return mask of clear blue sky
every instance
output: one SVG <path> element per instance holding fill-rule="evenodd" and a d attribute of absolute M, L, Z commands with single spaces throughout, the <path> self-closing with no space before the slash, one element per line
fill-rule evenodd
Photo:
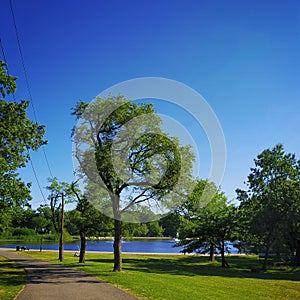
<path fill-rule="evenodd" d="M 48 144 L 45 148 L 53 174 L 63 181 L 71 181 L 73 177 L 70 132 L 75 122 L 69 111 L 79 99 L 89 101 L 103 90 L 119 82 L 138 77 L 153 76 L 170 78 L 184 83 L 198 91 L 209 103 L 221 122 L 227 145 L 227 165 L 222 188 L 230 199 L 235 197 L 235 189 L 242 187 L 256 156 L 264 149 L 283 142 L 286 151 L 296 153 L 300 158 L 300 67 L 300 2 L 296 0 L 278 1 L 200 1 L 106 1 L 12 0 L 18 29 L 38 122 L 46 125 Z M 16 39 L 8 0 L 0 0 L 0 34 L 5 50 L 10 72 L 19 77 L 17 99 L 29 99 Z M 32 156 L 42 187 L 46 186 L 49 175 L 42 151 Z M 43 201 L 29 165 L 22 173 L 24 180 L 33 182 L 33 206 L 37 207 Z M 32 107 L 28 111 L 32 117 Z"/>

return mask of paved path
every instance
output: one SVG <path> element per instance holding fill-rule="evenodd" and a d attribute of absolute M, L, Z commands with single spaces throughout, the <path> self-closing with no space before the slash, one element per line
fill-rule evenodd
<path fill-rule="evenodd" d="M 87 274 L 73 269 L 35 259 L 31 257 L 17 254 L 13 252 L 0 250 L 0 255 L 18 263 L 25 268 L 27 275 L 27 282 L 24 289 L 17 298 L 17 300 L 91 300 L 117 300 L 121 299 L 128 300 L 136 300 L 138 299 L 120 290 L 113 286 Z"/>

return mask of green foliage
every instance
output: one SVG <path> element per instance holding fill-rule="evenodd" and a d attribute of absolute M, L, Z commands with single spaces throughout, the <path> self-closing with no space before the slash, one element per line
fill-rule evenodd
<path fill-rule="evenodd" d="M 62 197 L 64 197 L 64 204 L 75 202 L 75 196 L 72 190 L 72 185 L 66 182 L 59 182 L 57 178 L 55 176 L 53 179 L 49 178 L 48 180 L 50 184 L 46 187 L 49 191 L 50 193 L 48 197 L 50 201 L 50 205 L 52 221 L 53 226 L 54 230 L 58 233 L 60 230 L 61 225 L 62 205 Z"/>
<path fill-rule="evenodd" d="M 36 234 L 34 230 L 29 228 L 23 227 L 17 227 L 12 229 L 12 236 L 18 237 L 23 236 L 31 236 Z"/>
<path fill-rule="evenodd" d="M 154 219 L 141 219 L 144 212 L 140 208 L 144 206 L 169 209 L 176 206 L 190 187 L 189 182 L 192 166 L 191 162 L 193 158 L 189 147 L 180 147 L 178 139 L 170 137 L 161 130 L 161 119 L 155 114 L 154 107 L 150 104 L 137 104 L 120 96 L 114 97 L 110 96 L 106 100 L 98 97 L 88 105 L 82 102 L 77 104 L 72 113 L 79 119 L 78 125 L 73 130 L 72 135 L 74 143 L 74 154 L 79 163 L 78 172 L 85 177 L 85 183 L 94 184 L 96 193 L 90 193 L 90 189 L 85 195 L 92 201 L 100 199 L 100 209 L 104 214 L 114 218 L 114 248 L 115 260 L 114 271 L 120 271 L 122 262 L 121 253 L 122 221 L 146 223 Z M 98 198 L 100 188 L 106 196 Z M 111 199 L 108 207 L 107 199 Z"/>
<path fill-rule="evenodd" d="M 158 221 L 152 221 L 154 222 L 144 223 L 123 223 L 123 235 L 125 238 L 138 237 L 162 237 L 163 235 L 163 229 L 161 225 L 160 225 Z"/>
<path fill-rule="evenodd" d="M 16 82 L 15 82 L 17 78 L 12 76 L 7 73 L 7 65 L 4 61 L 0 60 L 0 92 L 3 98 L 8 94 L 13 94 L 16 90 Z"/>
<path fill-rule="evenodd" d="M 41 234 L 45 238 L 53 240 L 57 238 L 52 234 L 50 233 L 54 233 L 54 229 L 52 223 L 51 209 L 49 207 L 41 205 L 36 211 L 30 208 L 16 207 L 9 208 L 4 214 L 2 211 L 2 215 L 6 217 L 2 219 L 2 227 L 0 233 L 0 238 L 11 239 L 18 237 L 18 239 L 23 238 L 27 240 L 39 240 Z"/>
<path fill-rule="evenodd" d="M 73 130 L 73 137 L 75 148 L 75 155 L 79 162 L 79 171 L 90 181 L 107 191 L 107 197 L 111 199 L 111 205 L 108 209 L 106 203 L 102 206 L 102 211 L 116 219 L 124 219 L 123 213 L 143 202 L 149 202 L 162 201 L 164 196 L 175 191 L 175 185 L 183 186 L 184 179 L 191 177 L 191 162 L 193 157 L 188 147 L 180 147 L 178 140 L 168 136 L 160 130 L 161 121 L 155 113 L 153 106 L 149 104 L 139 105 L 128 100 L 121 96 L 104 99 L 98 98 L 87 106 L 84 102 L 78 103 L 72 113 L 81 120 Z M 187 183 L 184 188 L 188 189 Z M 166 206 L 167 203 L 160 203 Z M 184 164 L 185 168 L 181 169 Z"/>
<path fill-rule="evenodd" d="M 247 182 L 248 190 L 237 190 L 238 198 L 241 202 L 240 209 L 240 221 L 244 234 L 242 238 L 247 242 L 263 248 L 265 252 L 266 260 L 270 251 L 275 251 L 279 253 L 282 251 L 289 251 L 292 257 L 296 249 L 297 239 L 300 239 L 300 229 L 299 225 L 300 219 L 299 215 L 300 207 L 299 203 L 300 189 L 300 165 L 294 154 L 285 153 L 282 145 L 277 145 L 272 149 L 264 150 L 254 161 L 255 167 L 251 169 Z"/>
<path fill-rule="evenodd" d="M 36 150 L 47 141 L 42 139 L 45 132 L 44 126 L 39 125 L 28 118 L 26 112 L 29 102 L 23 100 L 19 103 L 15 102 L 8 102 L 0 98 L 0 210 L 3 210 L 10 206 L 23 204 L 30 200 L 30 184 L 25 184 L 19 177 L 19 175 L 16 171 L 20 168 L 25 166 L 29 159 L 29 150 Z M 16 89 L 15 77 L 9 76 L 5 68 L 6 64 L 0 60 L 0 92 L 3 98 L 8 94 L 14 93 Z"/>
<path fill-rule="evenodd" d="M 177 234 L 179 230 L 181 223 L 181 217 L 179 213 L 172 213 L 160 219 L 159 224 L 162 226 L 163 230 L 163 236 L 168 237 L 173 237 L 173 238 L 177 237 Z"/>
<path fill-rule="evenodd" d="M 214 184 L 204 180 L 198 180 L 195 190 L 189 198 L 184 204 L 181 209 L 181 213 L 183 216 L 181 226 L 179 229 L 179 235 L 180 241 L 177 245 L 184 246 L 183 253 L 189 253 L 194 252 L 205 253 L 214 251 L 214 249 L 218 249 L 221 253 L 225 251 L 224 246 L 225 241 L 231 241 L 235 239 L 234 233 L 237 221 L 236 216 L 236 210 L 234 206 L 229 204 L 225 195 L 216 188 Z M 202 195 L 207 188 L 207 184 L 209 190 L 215 193 L 209 193 L 213 196 L 208 203 L 203 206 L 203 200 Z"/>
<path fill-rule="evenodd" d="M 159 237 L 163 236 L 163 229 L 159 223 L 158 221 L 154 221 L 156 222 L 151 222 L 147 223 L 147 225 L 148 231 L 146 236 L 149 237 Z"/>

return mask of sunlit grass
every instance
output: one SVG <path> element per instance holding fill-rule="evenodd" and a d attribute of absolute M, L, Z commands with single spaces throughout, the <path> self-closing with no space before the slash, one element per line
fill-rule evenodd
<path fill-rule="evenodd" d="M 12 262 L 0 256 L 0 299 L 3 300 L 11 300 L 15 299 L 16 296 L 23 287 L 25 283 L 26 279 L 26 277 L 24 269 Z"/>
<path fill-rule="evenodd" d="M 119 273 L 112 272 L 113 258 L 112 254 L 94 254 L 88 253 L 86 264 L 77 264 L 78 257 L 73 257 L 72 253 L 65 253 L 64 265 L 71 266 L 91 274 L 144 299 L 170 299 L 174 300 L 213 299 L 291 299 L 300 299 L 300 269 L 293 269 L 289 267 L 272 268 L 266 274 L 251 273 L 251 268 L 258 267 L 258 261 L 256 257 L 250 256 L 233 256 L 228 258 L 231 269 L 222 269 L 218 261 L 212 264 L 207 261 L 207 257 L 192 256 L 142 255 L 123 255 L 123 272 Z M 28 252 L 34 257 L 58 263 L 56 252 Z"/>

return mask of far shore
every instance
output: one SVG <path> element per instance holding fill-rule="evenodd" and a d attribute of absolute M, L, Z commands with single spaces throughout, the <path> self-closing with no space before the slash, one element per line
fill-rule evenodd
<path fill-rule="evenodd" d="M 35 242 L 40 240 L 42 237 L 44 241 L 51 242 L 56 242 L 56 240 L 54 239 L 49 239 L 45 238 L 45 240 L 42 235 L 38 235 L 40 236 L 27 236 L 29 237 L 24 236 L 21 238 L 0 238 L 0 243 L 7 242 L 19 242 L 26 241 L 30 242 L 31 241 Z M 170 240 L 174 240 L 174 238 L 170 237 L 123 237 L 123 240 Z M 97 237 L 93 236 L 91 237 L 87 237 L 87 240 L 92 241 L 98 240 L 100 241 L 102 240 L 107 241 L 112 240 L 115 238 L 111 236 L 105 237 Z M 73 236 L 71 241 L 67 241 L 70 242 L 80 240 L 80 237 L 76 236 Z"/>
<path fill-rule="evenodd" d="M 183 255 L 190 256 L 200 256 L 207 257 L 210 255 L 208 254 L 188 253 L 181 253 L 183 252 L 175 253 L 162 253 L 132 252 L 122 252 L 122 255 L 139 255 L 144 256 L 142 255 L 149 256 L 153 256 L 151 255 L 160 256 L 165 256 L 163 255 L 172 256 L 185 256 Z M 44 250 L 40 251 L 39 249 L 28 249 L 30 250 L 26 250 L 18 251 L 19 254 L 30 252 L 58 252 L 58 250 Z M 113 251 L 110 252 L 106 251 L 86 251 L 86 253 L 91 253 L 91 254 L 95 253 L 102 254 L 113 254 Z M 244 253 L 239 254 L 235 253 L 237 254 L 225 254 L 225 256 L 245 256 L 249 255 Z M 11 248 L 1 248 L 0 246 L 0 251 L 11 251 L 17 252 L 15 249 Z M 65 253 L 79 253 L 79 251 L 69 250 L 64 250 Z M 216 257 L 222 256 L 219 254 L 215 254 L 215 258 Z M 0 253 L 1 256 L 1 252 Z"/>

